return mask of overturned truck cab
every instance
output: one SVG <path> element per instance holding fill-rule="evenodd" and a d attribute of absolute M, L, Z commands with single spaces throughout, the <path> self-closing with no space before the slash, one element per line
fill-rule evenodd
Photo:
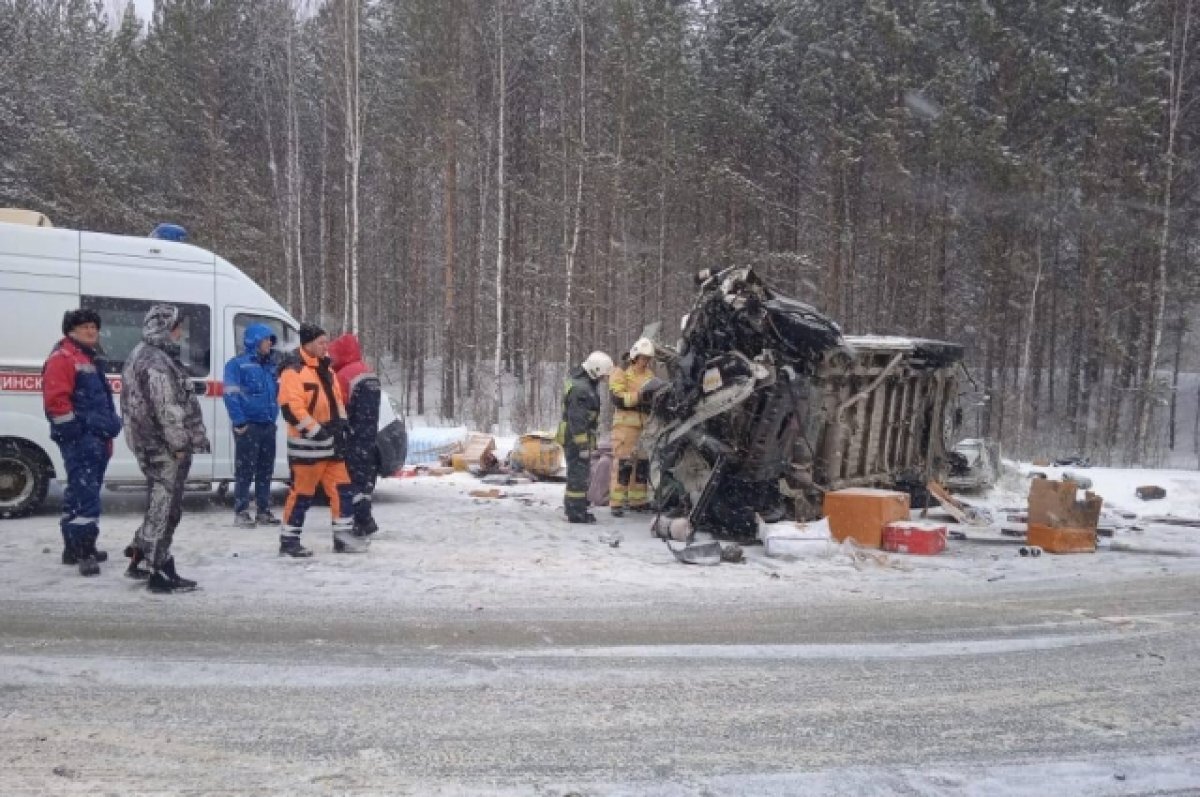
<path fill-rule="evenodd" d="M 694 529 L 741 541 L 755 539 L 758 515 L 769 522 L 790 516 L 803 521 L 820 517 L 824 492 L 854 486 L 905 489 L 922 501 L 927 482 L 942 477 L 948 466 L 946 438 L 957 427 L 957 373 L 964 353 L 957 344 L 913 338 L 844 336 L 836 323 L 809 305 L 777 294 L 747 266 L 699 274 L 699 294 L 684 322 L 678 348 L 658 347 L 669 378 L 644 397 L 652 413 L 645 437 L 656 500 L 665 515 L 688 518 Z"/>

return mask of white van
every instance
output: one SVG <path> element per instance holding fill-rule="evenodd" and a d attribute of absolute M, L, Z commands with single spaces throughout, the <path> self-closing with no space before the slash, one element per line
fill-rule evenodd
<path fill-rule="evenodd" d="M 234 477 L 234 441 L 221 397 L 224 363 L 242 350 L 243 331 L 250 323 L 263 323 L 274 329 L 283 350 L 298 345 L 297 322 L 256 283 L 224 259 L 196 246 L 165 240 L 58 229 L 20 219 L 23 223 L 0 222 L 0 409 L 0 518 L 32 514 L 45 499 L 50 480 L 66 476 L 58 448 L 51 440 L 41 398 L 41 366 L 61 334 L 63 312 L 80 306 L 97 310 L 102 318 L 101 343 L 109 363 L 109 379 L 119 397 L 121 372 L 126 358 L 140 340 L 143 316 L 152 304 L 162 302 L 179 306 L 185 324 L 181 358 L 192 375 L 214 451 L 195 457 L 190 476 L 196 482 L 218 485 L 223 492 Z M 381 475 L 390 475 L 404 465 L 408 437 L 396 404 L 383 394 L 377 448 Z M 121 435 L 106 474 L 107 486 L 144 485 L 144 478 Z M 282 421 L 274 475 L 280 481 L 289 477 Z"/>

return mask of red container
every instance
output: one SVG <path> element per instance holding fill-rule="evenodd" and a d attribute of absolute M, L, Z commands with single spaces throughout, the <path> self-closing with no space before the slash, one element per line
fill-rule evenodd
<path fill-rule="evenodd" d="M 883 530 L 882 549 L 892 552 L 922 555 L 935 555 L 940 553 L 946 548 L 947 526 L 935 523 L 916 521 L 897 521 L 886 524 Z"/>

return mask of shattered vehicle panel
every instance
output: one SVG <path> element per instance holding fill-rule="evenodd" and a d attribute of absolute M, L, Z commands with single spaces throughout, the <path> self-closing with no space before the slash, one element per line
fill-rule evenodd
<path fill-rule="evenodd" d="M 659 357 L 667 364 L 668 384 L 651 399 L 651 463 L 656 499 L 665 513 L 688 517 L 695 529 L 739 540 L 752 540 L 757 532 L 756 513 L 768 521 L 790 516 L 803 520 L 819 518 L 824 491 L 853 486 L 920 488 L 930 479 L 943 475 L 948 462 L 944 434 L 957 396 L 956 373 L 963 349 L 955 344 L 909 338 L 845 337 L 835 323 L 811 306 L 775 293 L 748 266 L 701 273 L 699 294 L 685 320 L 677 351 L 660 346 Z"/>
<path fill-rule="evenodd" d="M 999 443 L 995 441 L 976 439 L 965 439 L 958 442 L 951 451 L 949 473 L 946 479 L 946 487 L 961 492 L 975 492 L 989 489 L 995 485 L 1001 474 L 1001 460 Z"/>

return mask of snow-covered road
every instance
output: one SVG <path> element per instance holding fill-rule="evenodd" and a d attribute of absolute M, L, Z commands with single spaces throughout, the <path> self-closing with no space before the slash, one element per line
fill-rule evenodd
<path fill-rule="evenodd" d="M 748 564 L 696 569 L 677 565 L 638 517 L 571 528 L 556 515 L 561 485 L 518 486 L 499 502 L 469 498 L 476 481 L 458 476 L 385 483 L 377 509 L 386 531 L 365 556 L 332 555 L 325 516 L 315 510 L 310 521 L 315 560 L 278 559 L 272 531 L 232 529 L 227 506 L 193 497 L 175 542 L 181 570 L 204 588 L 186 596 L 152 597 L 110 568 L 86 581 L 59 564 L 54 512 L 0 526 L 0 794 L 90 793 L 473 794 L 1115 794 L 1200 792 L 1200 563 L 1185 532 L 1150 527 L 1121 541 L 1147 552 L 1022 559 L 1001 539 L 955 543 L 941 558 L 862 557 L 828 543 L 798 561 L 770 560 L 751 548 Z M 109 499 L 102 540 L 115 554 L 137 521 L 137 496 Z"/>

